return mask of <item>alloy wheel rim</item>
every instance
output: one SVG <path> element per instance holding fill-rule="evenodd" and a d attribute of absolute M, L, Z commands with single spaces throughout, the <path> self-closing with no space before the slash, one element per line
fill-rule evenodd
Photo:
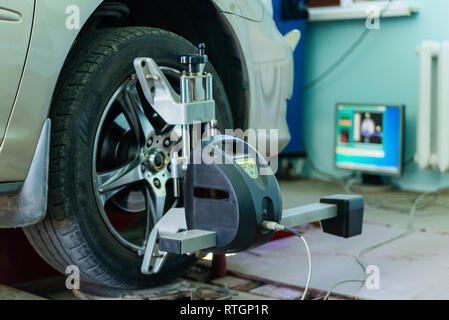
<path fill-rule="evenodd" d="M 133 251 L 142 254 L 145 248 L 146 241 L 153 227 L 169 207 L 176 206 L 177 202 L 168 191 L 167 185 L 171 179 L 170 164 L 171 166 L 170 151 L 180 134 L 180 127 L 163 125 L 155 112 L 148 112 L 148 106 L 134 74 L 115 91 L 104 110 L 96 130 L 92 161 L 92 176 L 94 191 L 98 209 L 108 229 L 120 244 Z M 173 68 L 160 67 L 170 81 L 176 84 L 176 77 L 181 72 Z M 123 220 L 133 220 L 125 229 L 118 228 L 111 217 L 119 217 Z M 134 204 L 130 199 L 138 199 Z"/>

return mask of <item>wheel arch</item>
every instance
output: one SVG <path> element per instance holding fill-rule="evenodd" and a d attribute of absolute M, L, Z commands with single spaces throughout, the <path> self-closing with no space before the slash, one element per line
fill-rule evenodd
<path fill-rule="evenodd" d="M 248 84 L 248 77 L 244 53 L 233 28 L 214 0 L 149 0 L 145 1 L 139 0 L 105 0 L 91 15 L 83 27 L 78 37 L 82 36 L 92 30 L 111 27 L 140 26 L 154 27 L 170 31 L 181 36 L 195 44 L 202 42 L 206 44 L 208 57 L 218 73 L 225 87 L 231 106 L 235 128 L 243 128 L 246 110 L 249 105 Z M 120 6 L 127 7 L 129 11 L 124 18 L 119 16 L 120 12 L 124 13 Z M 176 6 L 181 9 L 173 10 Z"/>

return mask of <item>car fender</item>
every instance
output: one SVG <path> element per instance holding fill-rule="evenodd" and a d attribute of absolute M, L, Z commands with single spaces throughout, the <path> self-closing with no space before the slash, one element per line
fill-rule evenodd
<path fill-rule="evenodd" d="M 0 148 L 0 182 L 12 182 L 25 181 L 28 173 L 45 120 L 47 119 L 54 90 L 61 70 L 69 52 L 82 27 L 97 7 L 101 4 L 102 0 L 77 0 L 76 5 L 79 10 L 79 28 L 71 29 L 67 23 L 73 13 L 70 9 L 74 2 L 70 0 L 38 0 L 36 4 L 33 26 L 29 50 L 26 60 L 17 98 L 11 112 L 2 144 Z"/>

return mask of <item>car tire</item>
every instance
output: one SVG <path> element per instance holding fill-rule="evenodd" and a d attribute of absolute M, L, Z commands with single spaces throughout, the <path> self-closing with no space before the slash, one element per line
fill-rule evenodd
<path fill-rule="evenodd" d="M 159 64 L 175 66 L 182 69 L 179 59 L 181 55 L 197 53 L 196 47 L 178 35 L 160 29 L 143 27 L 126 27 L 97 30 L 79 38 L 72 50 L 62 71 L 53 99 L 50 115 L 52 121 L 48 209 L 45 219 L 39 223 L 24 229 L 25 234 L 35 249 L 49 264 L 63 274 L 70 265 L 79 266 L 81 281 L 117 288 L 141 288 L 159 285 L 178 277 L 196 261 L 195 256 L 169 256 L 161 271 L 153 275 L 143 275 L 140 271 L 143 256 L 125 247 L 113 236 L 100 215 L 91 178 L 92 174 L 93 145 L 95 141 L 95 132 L 108 100 L 123 80 L 134 73 L 133 60 L 137 57 L 151 57 Z M 214 96 L 217 107 L 217 116 L 221 128 L 232 128 L 232 117 L 229 104 L 224 87 L 212 65 L 208 64 L 206 70 L 212 73 L 214 80 Z"/>

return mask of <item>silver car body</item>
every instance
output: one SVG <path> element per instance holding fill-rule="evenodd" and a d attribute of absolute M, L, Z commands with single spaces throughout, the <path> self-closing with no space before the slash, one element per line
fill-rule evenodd
<path fill-rule="evenodd" d="M 70 8 L 74 3 L 79 9 L 80 30 L 103 0 L 0 0 L 0 185 L 8 183 L 17 183 L 19 193 L 21 184 L 27 179 L 33 159 L 37 154 L 36 149 L 49 113 L 53 93 L 63 66 L 70 50 L 80 32 L 79 28 L 67 28 L 67 20 L 71 13 Z M 286 123 L 286 101 L 292 94 L 293 73 L 293 62 L 292 49 L 277 29 L 273 20 L 271 0 L 213 0 L 215 7 L 226 21 L 239 46 L 246 79 L 248 84 L 244 124 L 245 128 L 260 129 L 277 129 L 279 134 L 279 147 L 283 148 L 288 142 L 290 138 Z M 2 192 L 0 187 L 0 203 Z"/>

